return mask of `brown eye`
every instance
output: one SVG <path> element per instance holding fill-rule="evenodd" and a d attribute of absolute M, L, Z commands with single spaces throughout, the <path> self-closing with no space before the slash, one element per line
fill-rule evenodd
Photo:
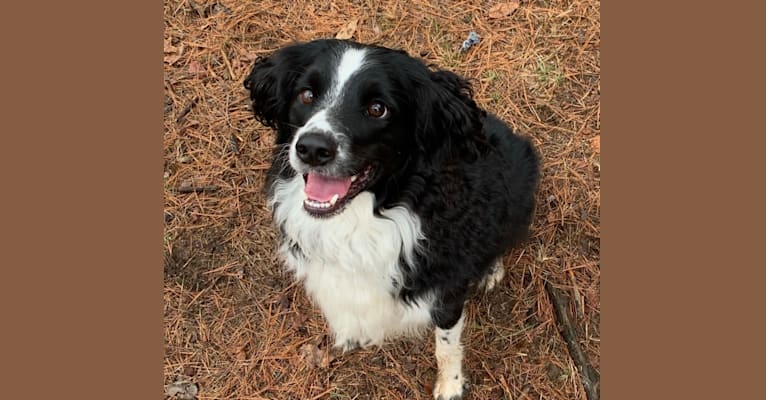
<path fill-rule="evenodd" d="M 313 93 L 310 89 L 306 89 L 302 91 L 301 91 L 298 97 L 300 101 L 304 104 L 312 104 L 314 99 L 314 97 Z"/>
<path fill-rule="evenodd" d="M 367 111 L 368 115 L 375 118 L 383 118 L 387 117 L 389 113 L 387 107 L 383 104 L 379 102 L 373 102 L 368 106 Z"/>

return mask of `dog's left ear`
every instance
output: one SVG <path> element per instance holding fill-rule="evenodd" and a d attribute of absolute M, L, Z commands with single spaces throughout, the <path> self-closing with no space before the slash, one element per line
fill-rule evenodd
<path fill-rule="evenodd" d="M 421 92 L 419 102 L 421 109 L 420 125 L 416 134 L 416 143 L 422 150 L 430 153 L 439 152 L 452 154 L 468 152 L 474 154 L 477 150 L 477 141 L 481 142 L 482 132 L 482 123 L 485 112 L 478 107 L 473 98 L 473 91 L 469 82 L 453 72 L 441 70 L 430 72 L 430 84 Z"/>

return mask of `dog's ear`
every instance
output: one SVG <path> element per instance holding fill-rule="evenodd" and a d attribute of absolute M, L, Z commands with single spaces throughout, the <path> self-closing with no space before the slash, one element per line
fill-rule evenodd
<path fill-rule="evenodd" d="M 243 82 L 245 88 L 249 90 L 252 107 L 256 120 L 269 127 L 276 128 L 275 123 L 280 112 L 280 109 L 284 107 L 283 100 L 280 99 L 280 83 L 284 78 L 284 72 L 277 66 L 280 64 L 278 52 L 267 57 L 259 57 L 255 60 L 254 65 L 250 73 Z"/>
<path fill-rule="evenodd" d="M 249 90 L 252 107 L 256 120 L 269 127 L 276 128 L 286 121 L 289 108 L 293 95 L 295 82 L 312 62 L 322 49 L 326 47 L 325 43 L 319 41 L 289 45 L 265 57 L 257 57 L 250 73 L 243 82 L 245 88 Z"/>
<path fill-rule="evenodd" d="M 469 82 L 453 72 L 438 70 L 430 73 L 428 82 L 419 93 L 420 114 L 415 140 L 420 149 L 430 154 L 455 155 L 463 155 L 476 153 L 483 140 L 482 132 L 482 123 L 485 112 L 478 107 L 473 98 L 473 91 Z"/>

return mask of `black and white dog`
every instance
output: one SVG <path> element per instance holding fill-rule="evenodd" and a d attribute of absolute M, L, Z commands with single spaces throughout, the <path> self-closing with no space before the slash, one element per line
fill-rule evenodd
<path fill-rule="evenodd" d="M 318 40 L 284 47 L 265 58 L 259 58 L 243 84 L 249 91 L 256 120 L 276 130 L 276 148 L 266 187 L 275 222 L 280 232 L 279 254 L 289 270 L 304 283 L 308 293 L 322 311 L 335 336 L 335 345 L 344 350 L 381 344 L 387 338 L 420 332 L 435 325 L 435 347 L 438 375 L 433 397 L 444 399 L 460 399 L 464 390 L 461 336 L 464 302 L 476 287 L 490 288 L 503 277 L 502 255 L 526 238 L 532 216 L 539 171 L 538 158 L 531 142 L 513 133 L 504 123 L 476 106 L 469 83 L 452 72 L 429 70 L 423 62 L 402 51 L 338 40 Z"/>

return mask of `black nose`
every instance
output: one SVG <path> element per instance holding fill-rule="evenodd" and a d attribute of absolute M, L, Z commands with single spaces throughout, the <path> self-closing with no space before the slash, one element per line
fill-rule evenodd
<path fill-rule="evenodd" d="M 337 151 L 337 146 L 334 140 L 326 134 L 308 133 L 303 135 L 296 143 L 296 151 L 299 158 L 304 162 L 312 166 L 320 166 L 328 163 L 335 158 Z"/>

